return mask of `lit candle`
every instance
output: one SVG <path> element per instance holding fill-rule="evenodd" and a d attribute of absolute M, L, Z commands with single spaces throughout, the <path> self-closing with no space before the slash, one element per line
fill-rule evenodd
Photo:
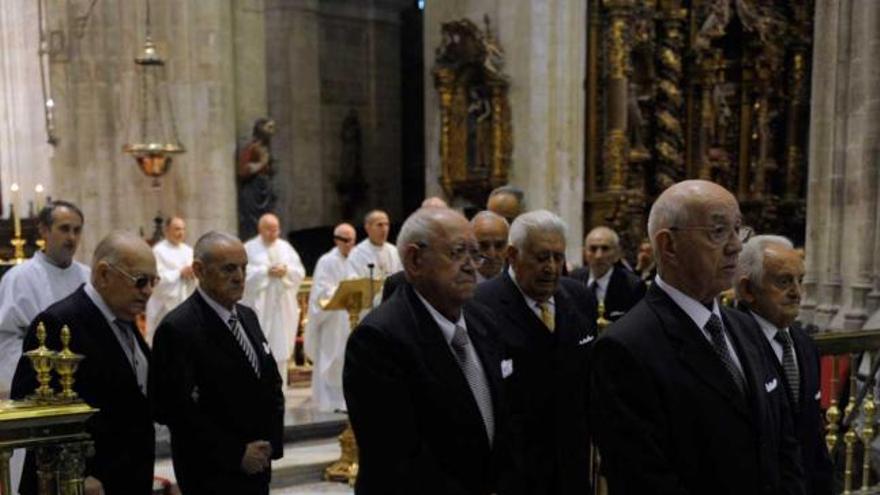
<path fill-rule="evenodd" d="M 41 184 L 37 184 L 35 187 L 35 196 L 36 210 L 38 216 L 40 211 L 44 207 L 44 186 Z"/>
<path fill-rule="evenodd" d="M 13 205 L 12 212 L 14 227 L 14 238 L 21 238 L 21 232 L 20 215 L 18 209 L 20 190 L 19 186 L 16 182 L 11 185 L 12 197 L 12 203 Z"/>

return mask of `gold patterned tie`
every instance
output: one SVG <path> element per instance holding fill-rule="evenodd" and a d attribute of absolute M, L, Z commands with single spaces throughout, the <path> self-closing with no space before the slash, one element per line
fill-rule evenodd
<path fill-rule="evenodd" d="M 551 333 L 555 331 L 555 324 L 554 317 L 550 310 L 548 302 L 537 303 L 541 313 L 541 319 L 542 321 Z"/>

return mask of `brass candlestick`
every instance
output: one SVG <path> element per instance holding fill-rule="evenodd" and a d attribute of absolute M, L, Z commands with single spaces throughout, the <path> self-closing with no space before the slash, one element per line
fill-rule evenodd
<path fill-rule="evenodd" d="M 45 402 L 50 401 L 53 397 L 53 391 L 50 385 L 51 379 L 51 373 L 54 363 L 54 358 L 57 353 L 49 349 L 45 346 L 46 336 L 46 329 L 43 322 L 38 322 L 36 334 L 39 346 L 35 349 L 23 354 L 29 358 L 34 369 L 37 375 L 37 380 L 39 385 L 30 398 L 38 402 Z"/>
<path fill-rule="evenodd" d="M 72 402 L 78 399 L 77 393 L 73 390 L 74 376 L 80 362 L 84 359 L 83 355 L 77 354 L 72 352 L 69 347 L 70 337 L 70 330 L 68 326 L 63 325 L 61 332 L 62 351 L 58 352 L 54 358 L 56 373 L 57 371 L 62 389 L 59 397 L 63 401 L 68 402 Z"/>
<path fill-rule="evenodd" d="M 19 235 L 10 240 L 10 243 L 14 248 L 13 262 L 16 264 L 22 264 L 25 260 L 25 256 L 24 247 L 26 243 L 26 240 L 22 238 Z"/>
<path fill-rule="evenodd" d="M 598 330 L 600 333 L 607 327 L 612 323 L 605 317 L 605 309 L 604 300 L 600 300 L 597 308 L 598 316 L 596 322 Z"/>

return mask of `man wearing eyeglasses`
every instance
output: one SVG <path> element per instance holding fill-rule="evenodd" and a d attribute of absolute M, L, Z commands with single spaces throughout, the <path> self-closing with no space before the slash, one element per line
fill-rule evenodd
<path fill-rule="evenodd" d="M 278 369 L 254 311 L 239 302 L 243 296 L 248 259 L 245 249 L 239 239 L 227 233 L 212 231 L 203 235 L 195 244 L 193 268 L 200 284 L 194 294 L 166 316 L 156 331 L 153 350 L 154 359 L 150 377 L 150 393 L 156 421 L 169 426 L 172 442 L 172 457 L 178 484 L 184 494 L 268 495 L 271 478 L 271 461 L 282 457 L 284 401 Z"/>
<path fill-rule="evenodd" d="M 346 409 L 342 388 L 342 371 L 344 360 L 345 345 L 351 331 L 347 312 L 343 310 L 327 311 L 322 309 L 321 302 L 330 299 L 341 281 L 353 277 L 353 272 L 348 265 L 347 258 L 356 242 L 356 231 L 349 223 L 343 223 L 336 226 L 333 232 L 334 248 L 320 257 L 315 267 L 309 301 L 308 320 L 304 332 L 304 351 L 313 361 L 312 382 L 312 399 L 318 410 L 328 412 Z"/>
<path fill-rule="evenodd" d="M 789 239 L 781 236 L 762 235 L 748 239 L 739 257 L 735 288 L 739 307 L 751 316 L 763 337 L 763 348 L 784 378 L 801 453 L 801 459 L 807 478 L 807 493 L 811 495 L 830 495 L 832 491 L 832 466 L 824 438 L 824 431 L 820 405 L 819 355 L 815 344 L 796 320 L 799 310 L 803 288 L 804 262 Z"/>
<path fill-rule="evenodd" d="M 70 350 L 85 356 L 77 371 L 74 390 L 85 402 L 99 410 L 87 423 L 87 430 L 94 442 L 95 454 L 86 464 L 85 494 L 127 495 L 152 494 L 154 454 L 154 431 L 147 394 L 147 377 L 151 352 L 135 325 L 135 317 L 143 311 L 158 279 L 155 258 L 150 248 L 140 237 L 128 232 L 113 232 L 100 242 L 94 252 L 91 281 L 36 316 L 24 341 L 24 352 L 37 347 L 36 328 L 41 322 L 47 329 L 47 348 L 61 350 L 60 333 L 62 326 L 68 326 L 71 333 Z M 31 394 L 37 386 L 36 376 L 29 360 L 23 356 L 16 370 L 12 391 L 12 398 L 22 399 Z M 29 494 L 36 492 L 36 468 L 33 455 L 28 453 L 20 493 Z"/>
<path fill-rule="evenodd" d="M 511 226 L 507 254 L 510 265 L 507 271 L 477 287 L 475 299 L 493 309 L 499 324 L 499 338 L 504 345 L 508 361 L 504 387 L 510 400 L 514 457 L 525 475 L 524 492 L 534 494 L 559 494 L 588 493 L 590 486 L 588 470 L 590 437 L 587 416 L 589 354 L 596 334 L 595 300 L 584 285 L 561 275 L 565 263 L 566 225 L 557 215 L 543 209 L 518 215 Z"/>
<path fill-rule="evenodd" d="M 617 495 L 653 493 L 711 493 L 721 495 L 764 494 L 803 494 L 802 470 L 788 410 L 783 378 L 761 349 L 762 342 L 747 315 L 718 305 L 718 294 L 732 286 L 744 233 L 738 202 L 731 193 L 715 183 L 691 179 L 668 187 L 656 200 L 649 214 L 648 229 L 658 263 L 658 275 L 642 301 L 607 329 L 598 340 L 592 355 L 591 419 L 610 493 Z"/>
<path fill-rule="evenodd" d="M 476 280 L 474 261 L 479 256 L 472 228 L 462 214 L 447 208 L 420 208 L 405 221 L 397 239 L 408 283 L 399 287 L 390 299 L 368 314 L 348 339 L 343 376 L 345 398 L 361 457 L 355 492 L 364 495 L 482 495 L 511 493 L 508 434 L 501 381 L 507 371 L 494 336 L 496 329 L 493 316 L 483 307 L 470 303 Z"/>
<path fill-rule="evenodd" d="M 584 283 L 593 293 L 596 299 L 604 304 L 604 317 L 611 321 L 617 320 L 637 303 L 644 296 L 646 288 L 638 276 L 620 263 L 620 254 L 619 235 L 613 230 L 603 225 L 592 229 L 585 238 L 584 247 L 584 255 L 586 266 L 573 270 L 570 276 Z"/>

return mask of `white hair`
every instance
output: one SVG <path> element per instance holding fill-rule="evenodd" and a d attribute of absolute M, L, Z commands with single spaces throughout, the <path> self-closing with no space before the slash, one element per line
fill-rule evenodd
<path fill-rule="evenodd" d="M 775 244 L 783 246 L 788 249 L 794 249 L 793 243 L 787 237 L 776 235 L 759 235 L 751 238 L 744 244 L 738 260 L 735 280 L 739 280 L 744 277 L 748 278 L 754 285 L 761 286 L 764 275 L 764 261 L 765 251 L 769 245 Z M 735 283 L 736 296 L 738 300 L 743 298 L 738 283 Z"/>
<path fill-rule="evenodd" d="M 684 226 L 688 224 L 690 217 L 687 204 L 683 203 L 677 195 L 668 194 L 666 195 L 661 195 L 652 205 L 649 215 L 647 227 L 649 240 L 655 253 L 660 253 L 656 244 L 656 234 L 661 230 L 676 226 Z"/>
<path fill-rule="evenodd" d="M 462 215 L 456 211 L 448 208 L 427 207 L 423 207 L 412 213 L 404 222 L 397 236 L 397 247 L 399 255 L 403 260 L 407 245 L 421 243 L 428 244 L 431 238 L 436 235 L 442 219 L 451 216 L 457 216 L 466 221 Z"/>
<path fill-rule="evenodd" d="M 220 231 L 209 231 L 201 236 L 197 241 L 193 248 L 193 258 L 207 264 L 212 261 L 213 248 L 218 245 L 223 244 L 240 244 L 241 242 L 239 238 L 231 234 Z"/>
<path fill-rule="evenodd" d="M 509 239 L 508 243 L 520 251 L 524 250 L 527 239 L 531 233 L 536 232 L 554 233 L 560 235 L 566 242 L 567 231 L 567 227 L 564 221 L 558 215 L 546 210 L 535 210 L 519 215 L 510 226 Z"/>

